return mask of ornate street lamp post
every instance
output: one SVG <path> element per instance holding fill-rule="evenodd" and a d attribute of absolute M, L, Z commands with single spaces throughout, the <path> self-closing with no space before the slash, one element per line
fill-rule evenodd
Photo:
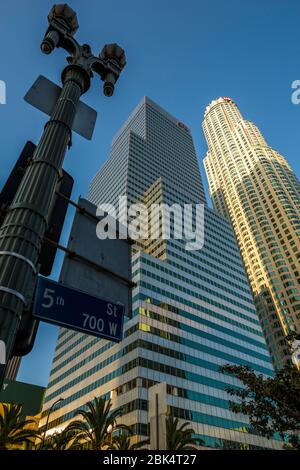
<path fill-rule="evenodd" d="M 48 55 L 57 47 L 61 47 L 68 52 L 67 65 L 62 72 L 62 90 L 51 116 L 45 126 L 43 134 L 34 154 L 32 161 L 25 174 L 8 213 L 0 229 L 0 339 L 5 343 L 7 360 L 10 358 L 19 326 L 24 310 L 30 308 L 39 268 L 38 259 L 47 225 L 49 209 L 67 148 L 71 142 L 71 131 L 80 97 L 88 90 L 94 73 L 98 74 L 104 83 L 103 91 L 106 96 L 112 96 L 116 82 L 126 63 L 124 50 L 116 44 L 105 45 L 99 57 L 93 55 L 90 46 L 86 44 L 81 45 L 73 38 L 78 26 L 76 14 L 67 4 L 53 5 L 48 17 L 49 25 L 41 45 L 41 50 Z M 4 376 L 4 366 L 0 371 L 0 385 Z"/>

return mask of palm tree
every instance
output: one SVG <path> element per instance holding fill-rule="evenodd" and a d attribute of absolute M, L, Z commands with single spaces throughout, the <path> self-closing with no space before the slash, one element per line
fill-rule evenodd
<path fill-rule="evenodd" d="M 22 410 L 22 405 L 14 403 L 0 403 L 0 450 L 6 450 L 16 448 L 20 448 L 24 444 L 32 444 L 37 437 L 39 437 L 39 430 L 28 427 L 29 426 L 36 425 L 36 421 L 32 419 L 21 418 Z"/>
<path fill-rule="evenodd" d="M 166 438 L 167 450 L 177 451 L 178 450 L 195 450 L 195 446 L 200 445 L 204 442 L 200 440 L 193 437 L 194 430 L 191 428 L 186 429 L 189 424 L 188 422 L 184 422 L 179 428 L 179 419 L 170 415 L 166 417 Z"/>
<path fill-rule="evenodd" d="M 45 440 L 40 444 L 36 446 L 36 450 L 78 450 L 81 448 L 80 444 L 75 442 L 75 439 L 77 435 L 76 431 L 70 429 L 67 427 L 60 432 L 56 432 L 51 435 L 47 436 Z"/>
<path fill-rule="evenodd" d="M 82 416 L 83 420 L 76 420 L 70 423 L 68 429 L 76 433 L 75 444 L 82 443 L 88 443 L 88 447 L 93 450 L 101 450 L 103 447 L 108 445 L 108 436 L 116 426 L 116 420 L 122 414 L 120 409 L 111 411 L 112 402 L 110 400 L 106 402 L 105 399 L 95 397 L 93 401 L 89 401 L 86 405 L 87 409 L 80 409 L 77 414 Z"/>
<path fill-rule="evenodd" d="M 107 444 L 106 450 L 137 450 L 142 448 L 146 445 L 149 444 L 149 440 L 145 440 L 137 442 L 138 443 L 131 444 L 131 438 L 133 434 L 132 433 L 128 427 L 122 425 L 122 429 L 121 433 L 112 437 L 112 441 L 108 446 Z"/>

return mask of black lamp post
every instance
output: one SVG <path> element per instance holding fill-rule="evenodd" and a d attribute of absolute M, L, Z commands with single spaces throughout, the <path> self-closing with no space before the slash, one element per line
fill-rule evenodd
<path fill-rule="evenodd" d="M 73 38 L 78 26 L 76 14 L 67 4 L 53 5 L 48 17 L 49 25 L 41 45 L 41 50 L 48 55 L 57 47 L 61 47 L 68 52 L 67 65 L 62 72 L 62 90 L 49 121 L 46 123 L 43 134 L 8 212 L 0 228 L 0 339 L 5 343 L 7 361 L 11 356 L 16 336 L 24 310 L 30 308 L 39 268 L 38 261 L 45 232 L 47 228 L 49 210 L 66 151 L 71 141 L 71 132 L 80 97 L 88 90 L 94 73 L 98 74 L 104 83 L 103 91 L 106 96 L 111 96 L 120 74 L 126 63 L 124 50 L 116 44 L 106 44 L 98 58 L 92 54 L 90 46 L 86 44 L 81 45 Z M 4 367 L 0 368 L 0 387 L 4 377 Z"/>

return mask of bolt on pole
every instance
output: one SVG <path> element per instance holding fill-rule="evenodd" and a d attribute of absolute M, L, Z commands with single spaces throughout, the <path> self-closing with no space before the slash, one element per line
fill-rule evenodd
<path fill-rule="evenodd" d="M 81 95 L 88 90 L 93 72 L 98 73 L 104 82 L 104 91 L 109 90 L 106 96 L 111 96 L 114 84 L 126 63 L 124 51 L 115 44 L 105 46 L 100 57 L 93 56 L 88 45 L 80 46 L 73 37 L 78 25 L 75 12 L 67 5 L 54 5 L 48 16 L 49 26 L 41 47 L 43 52 L 48 54 L 56 47 L 63 47 L 70 55 L 67 60 L 69 64 L 62 72 L 63 87 L 50 119 L 45 126 L 43 134 L 34 154 L 31 164 L 27 169 L 13 201 L 0 229 L 0 341 L 5 342 L 7 362 L 11 356 L 16 336 L 24 310 L 30 307 L 39 269 L 38 260 L 48 221 L 49 210 L 66 151 L 71 142 L 72 127 Z M 5 367 L 0 368 L 0 387 L 4 381 Z"/>

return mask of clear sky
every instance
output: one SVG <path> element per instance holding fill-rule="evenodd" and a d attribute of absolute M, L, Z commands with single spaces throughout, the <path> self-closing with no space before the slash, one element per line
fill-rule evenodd
<path fill-rule="evenodd" d="M 300 78 L 300 26 L 300 0 L 116 0 L 112 1 L 90 0 L 68 0 L 77 13 L 80 27 L 76 36 L 80 42 L 90 44 L 95 55 L 99 52 L 105 43 L 118 42 L 126 51 L 127 65 L 118 83 L 113 98 L 105 98 L 102 93 L 102 83 L 96 76 L 91 88 L 83 99 L 98 111 L 98 118 L 92 143 L 74 134 L 73 146 L 66 156 L 64 168 L 75 177 L 74 200 L 80 195 L 86 196 L 90 180 L 108 156 L 111 140 L 116 132 L 143 96 L 148 96 L 191 128 L 204 179 L 202 161 L 206 151 L 206 145 L 201 128 L 204 109 L 211 100 L 223 96 L 229 96 L 235 100 L 244 116 L 257 124 L 269 144 L 283 154 L 299 176 L 300 120 L 300 106 L 291 103 L 291 83 Z M 0 189 L 26 140 L 38 141 L 47 117 L 23 101 L 23 96 L 40 73 L 59 84 L 66 53 L 57 49 L 49 56 L 42 55 L 39 46 L 47 26 L 46 16 L 54 2 L 47 0 L 15 0 L 10 2 L 1 2 L 0 29 L 1 58 L 0 67 L 0 79 L 7 83 L 7 105 L 0 105 L 1 162 Z M 57 328 L 41 323 L 34 350 L 23 359 L 18 379 L 46 386 L 57 335 Z M 66 243 L 72 215 L 70 211 L 66 221 L 62 242 Z M 59 271 L 60 255 L 52 275 L 55 280 Z"/>

